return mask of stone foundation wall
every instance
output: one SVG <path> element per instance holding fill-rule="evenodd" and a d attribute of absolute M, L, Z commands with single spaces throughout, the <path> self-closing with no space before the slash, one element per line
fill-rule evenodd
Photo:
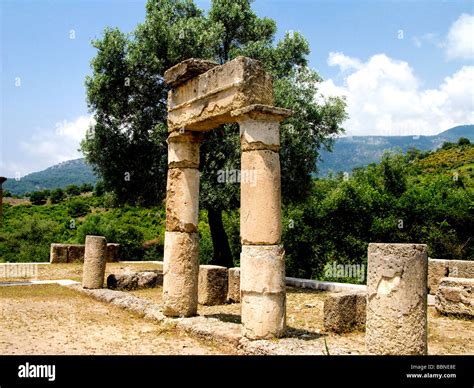
<path fill-rule="evenodd" d="M 84 263 L 85 245 L 79 244 L 60 244 L 55 243 L 51 244 L 50 257 L 50 264 L 65 263 Z M 119 256 L 120 244 L 108 243 L 106 250 L 106 262 L 119 262 Z"/>
<path fill-rule="evenodd" d="M 459 278 L 474 278 L 474 261 L 468 260 L 441 260 L 429 258 L 428 261 L 428 288 L 429 294 L 434 295 L 436 294 L 438 287 L 442 279 L 446 277 Z"/>
<path fill-rule="evenodd" d="M 445 314 L 461 315 L 465 316 L 474 317 L 474 278 L 465 278 L 445 277 L 447 278 L 442 278 L 437 290 L 435 302 L 435 306 L 438 312 Z"/>

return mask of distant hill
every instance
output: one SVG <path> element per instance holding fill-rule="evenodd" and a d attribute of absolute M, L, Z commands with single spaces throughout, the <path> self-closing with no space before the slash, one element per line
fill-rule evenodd
<path fill-rule="evenodd" d="M 404 152 L 413 146 L 423 151 L 437 149 L 445 142 L 455 142 L 461 137 L 465 137 L 474 142 L 474 125 L 465 125 L 452 128 L 434 136 L 364 136 L 342 137 L 336 140 L 332 154 L 325 151 L 321 153 L 322 162 L 318 162 L 319 175 L 324 176 L 330 171 L 350 171 L 355 167 L 365 166 L 373 162 L 379 162 L 385 150 L 393 150 L 400 149 Z M 9 190 L 12 194 L 21 195 L 27 192 L 64 187 L 70 184 L 79 185 L 85 183 L 95 184 L 97 179 L 90 166 L 85 163 L 84 158 L 59 163 L 42 171 L 29 174 L 17 181 L 13 178 L 9 178 L 3 185 L 4 189 Z"/>
<path fill-rule="evenodd" d="M 404 152 L 413 147 L 423 151 L 438 149 L 445 142 L 455 142 L 461 137 L 465 137 L 474 142 L 474 125 L 464 125 L 451 128 L 437 135 L 431 136 L 362 136 L 342 137 L 337 139 L 333 148 L 333 152 L 321 151 L 321 157 L 322 161 L 318 162 L 318 175 L 325 176 L 331 171 L 335 172 L 342 171 L 350 172 L 354 167 L 362 167 L 374 162 L 379 162 L 383 154 L 387 150 L 395 150 L 400 149 Z"/>
<path fill-rule="evenodd" d="M 3 188 L 10 191 L 13 195 L 23 195 L 24 193 L 46 189 L 63 188 L 71 184 L 80 185 L 84 183 L 96 184 L 97 178 L 93 172 L 91 167 L 85 163 L 85 159 L 82 158 L 63 162 L 50 167 L 42 171 L 29 174 L 23 177 L 19 181 L 14 178 L 10 178 L 4 183 Z"/>

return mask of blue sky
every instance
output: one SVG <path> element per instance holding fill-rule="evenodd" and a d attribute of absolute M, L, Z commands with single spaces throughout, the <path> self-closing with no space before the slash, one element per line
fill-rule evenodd
<path fill-rule="evenodd" d="M 256 0 L 253 6 L 258 15 L 273 18 L 278 24 L 277 40 L 288 30 L 300 31 L 310 42 L 311 52 L 309 62 L 326 80 L 319 89 L 323 95 L 345 95 L 348 100 L 348 110 L 351 117 L 345 124 L 348 135 L 402 135 L 435 134 L 454 125 L 473 123 L 474 57 L 473 42 L 474 5 L 473 1 L 370 1 Z M 90 72 L 89 63 L 94 54 L 89 40 L 100 36 L 104 26 L 118 26 L 124 31 L 132 31 L 145 17 L 145 1 L 117 0 L 20 1 L 1 1 L 1 98 L 0 175 L 13 177 L 42 169 L 58 162 L 81 156 L 77 148 L 90 119 L 85 100 L 84 78 Z M 201 8 L 208 9 L 211 1 L 195 1 Z"/>

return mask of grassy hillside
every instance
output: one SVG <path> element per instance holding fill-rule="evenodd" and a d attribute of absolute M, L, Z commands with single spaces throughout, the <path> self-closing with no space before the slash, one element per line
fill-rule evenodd
<path fill-rule="evenodd" d="M 421 168 L 423 172 L 431 173 L 444 171 L 445 172 L 455 173 L 456 171 L 461 172 L 474 172 L 474 149 L 473 145 L 468 147 L 455 147 L 448 149 L 441 149 L 436 152 L 428 154 L 427 156 L 417 161 L 416 165 Z M 471 173 L 470 177 L 472 177 Z"/>

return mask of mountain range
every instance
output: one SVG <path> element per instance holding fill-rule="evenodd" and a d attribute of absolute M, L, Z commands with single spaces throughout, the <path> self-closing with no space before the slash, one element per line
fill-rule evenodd
<path fill-rule="evenodd" d="M 422 151 L 434 150 L 438 148 L 445 142 L 457 142 L 460 137 L 468 138 L 472 142 L 474 142 L 474 125 L 464 125 L 451 128 L 436 135 L 430 136 L 354 136 L 340 137 L 335 141 L 332 152 L 321 151 L 320 158 L 321 159 L 318 163 L 318 176 L 324 176 L 331 172 L 345 171 L 350 172 L 353 168 L 367 166 L 368 164 L 380 161 L 385 151 L 395 151 L 400 150 L 404 152 L 411 148 L 416 148 Z"/>
<path fill-rule="evenodd" d="M 32 192 L 46 189 L 63 188 L 71 184 L 80 185 L 84 183 L 96 184 L 97 178 L 94 174 L 90 165 L 86 164 L 84 158 L 82 158 L 63 162 L 52 166 L 44 170 L 26 175 L 18 180 L 14 178 L 9 178 L 3 185 L 4 190 L 8 190 L 15 195 L 22 195 L 28 192 Z"/>
<path fill-rule="evenodd" d="M 380 160 L 384 152 L 388 150 L 400 150 L 404 152 L 413 147 L 423 151 L 433 150 L 440 147 L 445 142 L 456 142 L 462 136 L 474 143 L 474 125 L 464 125 L 452 128 L 433 136 L 353 136 L 341 137 L 336 140 L 332 152 L 322 151 L 320 157 L 321 159 L 318 163 L 318 176 L 324 176 L 331 172 L 345 171 L 349 172 L 356 167 L 362 167 Z M 31 173 L 18 180 L 10 178 L 3 184 L 3 188 L 16 195 L 22 195 L 29 192 L 60 187 L 63 188 L 71 184 L 80 185 L 84 183 L 96 184 L 97 179 L 90 167 L 83 158 L 63 162 L 38 172 Z"/>

